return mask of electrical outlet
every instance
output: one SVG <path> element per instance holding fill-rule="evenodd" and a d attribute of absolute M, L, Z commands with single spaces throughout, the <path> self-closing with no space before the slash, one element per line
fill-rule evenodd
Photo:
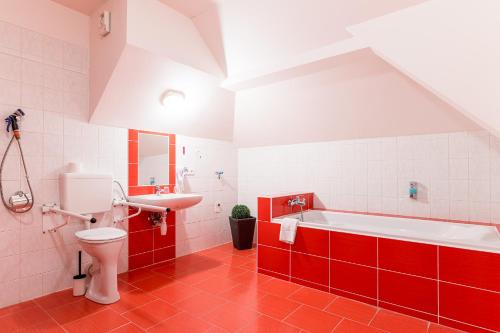
<path fill-rule="evenodd" d="M 216 202 L 214 208 L 215 213 L 221 213 L 222 211 L 222 202 Z"/>

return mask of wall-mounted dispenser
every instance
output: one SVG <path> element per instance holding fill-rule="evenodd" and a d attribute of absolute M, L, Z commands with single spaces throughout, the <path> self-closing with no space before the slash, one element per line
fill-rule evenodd
<path fill-rule="evenodd" d="M 417 190 L 417 182 L 413 181 L 409 183 L 409 197 L 416 200 L 417 198 L 418 191 Z"/>

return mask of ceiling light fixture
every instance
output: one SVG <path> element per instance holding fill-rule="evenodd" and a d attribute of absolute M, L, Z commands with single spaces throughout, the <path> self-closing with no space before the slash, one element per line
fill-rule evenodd
<path fill-rule="evenodd" d="M 165 107 L 169 109 L 177 109 L 183 106 L 185 101 L 186 96 L 183 92 L 175 90 L 167 90 L 161 95 L 160 100 L 161 104 Z"/>

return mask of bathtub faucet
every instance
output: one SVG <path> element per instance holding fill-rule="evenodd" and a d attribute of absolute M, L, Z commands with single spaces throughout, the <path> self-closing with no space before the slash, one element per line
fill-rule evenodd
<path fill-rule="evenodd" d="M 304 222 L 303 213 L 303 206 L 307 205 L 306 204 L 306 199 L 303 197 L 302 199 L 298 196 L 293 199 L 288 200 L 288 206 L 293 208 L 295 206 L 299 206 L 300 208 L 300 221 Z"/>
<path fill-rule="evenodd" d="M 306 205 L 306 201 L 305 198 L 302 198 L 302 199 L 298 196 L 293 199 L 290 199 L 288 202 L 288 206 L 291 207 L 298 205 L 298 206 L 302 207 Z"/>

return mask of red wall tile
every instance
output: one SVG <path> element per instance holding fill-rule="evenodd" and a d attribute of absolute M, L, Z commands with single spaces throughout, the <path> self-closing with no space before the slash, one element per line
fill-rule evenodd
<path fill-rule="evenodd" d="M 129 166 L 128 181 L 128 185 L 131 186 L 137 186 L 138 184 L 138 164 L 130 163 L 127 165 Z"/>
<path fill-rule="evenodd" d="M 290 245 L 286 243 L 279 241 L 279 237 L 280 229 L 281 225 L 277 223 L 262 222 L 258 222 L 258 244 L 266 245 L 280 248 L 290 250 Z"/>
<path fill-rule="evenodd" d="M 131 270 L 151 265 L 153 264 L 153 251 L 149 251 L 151 252 L 148 252 L 136 255 L 129 256 L 129 270 Z"/>
<path fill-rule="evenodd" d="M 290 252 L 288 251 L 265 246 L 259 245 L 258 248 L 258 266 L 259 268 L 275 272 L 281 274 L 286 275 L 290 275 Z"/>
<path fill-rule="evenodd" d="M 174 211 L 172 211 L 167 214 L 167 221 L 166 221 L 168 226 L 176 225 L 175 224 L 176 220 L 176 212 Z"/>
<path fill-rule="evenodd" d="M 270 210 L 270 203 L 271 199 L 267 198 L 259 197 L 257 200 L 258 209 L 257 215 L 258 221 L 270 221 L 270 215 L 271 217 Z"/>
<path fill-rule="evenodd" d="M 313 209 L 314 207 L 314 193 L 307 193 L 306 195 L 305 193 L 306 199 L 307 204 L 306 209 Z"/>
<path fill-rule="evenodd" d="M 128 134 L 128 140 L 131 141 L 138 141 L 138 131 L 133 129 L 129 129 Z"/>
<path fill-rule="evenodd" d="M 500 293 L 500 254 L 491 253 L 446 247 L 439 247 L 440 267 L 440 280 L 496 291 Z"/>
<path fill-rule="evenodd" d="M 331 260 L 330 263 L 330 287 L 347 291 L 372 298 L 377 298 L 377 270 L 373 268 Z"/>
<path fill-rule="evenodd" d="M 281 197 L 271 198 L 272 214 L 272 218 L 276 217 L 286 215 L 291 213 L 291 209 L 288 205 L 288 200 L 292 199 L 291 198 L 290 196 L 285 196 Z"/>
<path fill-rule="evenodd" d="M 143 231 L 133 232 L 129 233 L 129 255 L 133 255 L 153 250 L 153 230 L 145 230 Z"/>
<path fill-rule="evenodd" d="M 496 331 L 500 331 L 500 293 L 496 293 L 442 282 L 440 284 L 440 315 L 447 318 L 456 320 Z"/>
<path fill-rule="evenodd" d="M 170 144 L 169 147 L 169 165 L 175 165 L 176 163 L 176 148 L 175 144 Z M 172 180 L 170 180 L 170 183 L 172 183 Z"/>
<path fill-rule="evenodd" d="M 304 253 L 311 254 L 324 257 L 329 258 L 329 231 L 325 230 L 303 227 L 298 227 L 295 241 L 290 250 Z"/>
<path fill-rule="evenodd" d="M 308 281 L 326 286 L 328 286 L 329 282 L 329 259 L 303 254 L 291 252 L 291 277 Z"/>
<path fill-rule="evenodd" d="M 136 141 L 129 141 L 128 144 L 128 155 L 129 153 L 128 159 L 128 163 L 133 163 L 137 164 L 138 162 L 138 142 Z"/>
<path fill-rule="evenodd" d="M 176 245 L 175 244 L 175 226 L 168 226 L 166 235 L 161 235 L 161 232 L 159 227 L 154 228 L 154 250 Z"/>
<path fill-rule="evenodd" d="M 154 188 L 150 186 L 129 186 L 129 196 L 132 195 L 138 195 L 153 194 L 154 192 Z"/>
<path fill-rule="evenodd" d="M 171 246 L 166 248 L 154 250 L 153 255 L 154 259 L 154 263 L 157 263 L 173 259 L 175 258 L 175 246 Z"/>
<path fill-rule="evenodd" d="M 129 232 L 133 232 L 138 231 L 152 229 L 153 227 L 152 223 L 148 220 L 149 213 L 148 215 L 148 213 L 143 211 L 142 213 L 137 216 L 130 219 L 129 220 Z M 137 212 L 138 211 L 134 208 L 129 208 L 129 214 L 133 214 Z"/>
<path fill-rule="evenodd" d="M 378 248 L 379 264 L 380 268 L 431 278 L 437 278 L 437 246 L 419 243 L 395 240 L 383 238 L 379 238 Z"/>
<path fill-rule="evenodd" d="M 437 281 L 429 279 L 414 276 L 379 270 L 379 297 L 380 301 L 387 302 L 422 311 L 433 314 L 437 314 L 438 304 L 438 288 Z"/>
<path fill-rule="evenodd" d="M 377 263 L 377 238 L 373 237 L 352 234 L 335 232 L 330 232 L 330 255 L 332 259 L 334 259 L 376 267 Z"/>

